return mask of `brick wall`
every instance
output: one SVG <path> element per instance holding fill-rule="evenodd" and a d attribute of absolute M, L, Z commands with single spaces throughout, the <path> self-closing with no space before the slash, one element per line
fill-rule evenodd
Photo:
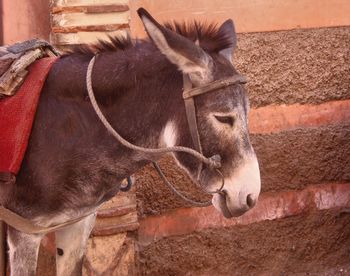
<path fill-rule="evenodd" d="M 108 35 L 112 36 L 122 34 L 129 30 L 130 11 L 129 11 L 128 0 L 100 0 L 96 1 L 86 0 L 52 0 L 51 17 L 52 21 L 51 40 L 54 44 L 62 46 L 67 45 L 89 43 L 95 42 L 99 39 L 107 39 Z"/>

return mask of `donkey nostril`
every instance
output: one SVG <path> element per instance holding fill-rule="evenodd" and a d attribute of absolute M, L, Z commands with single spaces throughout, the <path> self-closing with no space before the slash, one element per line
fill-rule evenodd
<path fill-rule="evenodd" d="M 249 207 L 250 208 L 254 207 L 256 203 L 256 200 L 254 199 L 252 194 L 248 194 L 247 199 L 247 204 Z"/>

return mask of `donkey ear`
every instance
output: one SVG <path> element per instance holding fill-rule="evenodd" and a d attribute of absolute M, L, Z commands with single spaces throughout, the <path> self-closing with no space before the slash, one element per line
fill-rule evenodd
<path fill-rule="evenodd" d="M 158 49 L 166 56 L 169 61 L 177 66 L 180 71 L 188 74 L 195 85 L 199 85 L 207 83 L 212 80 L 212 58 L 207 54 L 197 45 L 188 39 L 162 26 L 144 9 L 141 8 L 137 11 L 149 36 L 155 44 Z"/>
<path fill-rule="evenodd" d="M 221 50 L 220 53 L 221 54 L 232 63 L 233 63 L 233 54 L 237 44 L 237 38 L 234 24 L 232 20 L 230 19 L 224 22 L 219 29 L 219 33 L 230 40 L 231 47 Z"/>

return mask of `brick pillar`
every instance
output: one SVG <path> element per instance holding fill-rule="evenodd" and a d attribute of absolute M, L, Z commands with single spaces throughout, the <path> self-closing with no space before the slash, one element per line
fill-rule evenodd
<path fill-rule="evenodd" d="M 108 35 L 111 36 L 126 32 L 129 28 L 129 17 L 130 17 L 128 1 L 126 0 L 102 0 L 98 1 L 80 0 L 52 0 L 51 15 L 52 13 L 52 25 L 51 40 L 54 44 L 63 46 L 68 45 L 97 42 L 97 39 L 106 39 Z"/>

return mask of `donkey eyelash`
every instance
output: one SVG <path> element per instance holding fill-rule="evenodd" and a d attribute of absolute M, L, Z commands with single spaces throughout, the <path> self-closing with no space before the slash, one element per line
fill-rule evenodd
<path fill-rule="evenodd" d="M 235 119 L 233 116 L 224 116 L 214 115 L 214 118 L 221 123 L 229 125 L 231 127 L 235 126 L 234 125 Z"/>

